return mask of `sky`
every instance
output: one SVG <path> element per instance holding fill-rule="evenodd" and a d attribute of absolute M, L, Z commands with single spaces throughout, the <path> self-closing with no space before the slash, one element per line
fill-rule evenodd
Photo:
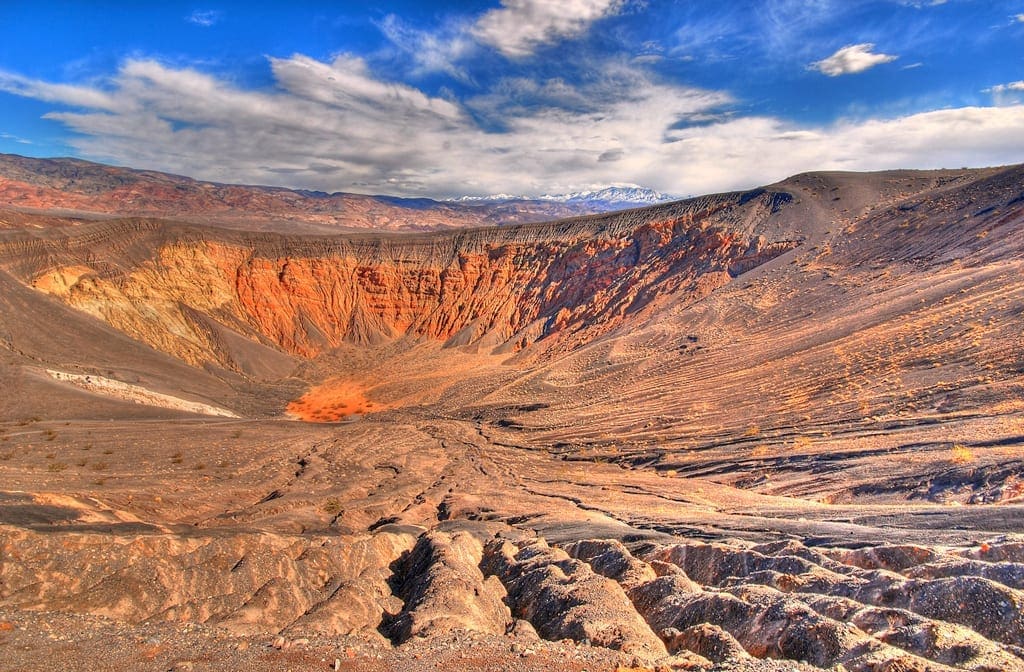
<path fill-rule="evenodd" d="M 544 0 L 329 2 L 163 2 L 2 0 L 0 18 L 0 152 L 46 157 L 67 156 L 218 181 L 419 197 L 558 194 L 613 185 L 639 185 L 679 197 L 753 187 L 808 170 L 867 170 L 1001 165 L 1024 162 L 1024 0 Z"/>

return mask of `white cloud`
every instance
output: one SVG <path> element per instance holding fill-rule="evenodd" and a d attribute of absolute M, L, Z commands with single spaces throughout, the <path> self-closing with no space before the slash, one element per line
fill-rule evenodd
<path fill-rule="evenodd" d="M 983 90 L 983 92 L 991 94 L 994 104 L 1001 106 L 1021 104 L 1024 100 L 1024 81 L 1009 82 L 1011 83 L 999 84 Z"/>
<path fill-rule="evenodd" d="M 487 11 L 470 30 L 480 42 L 493 46 L 506 56 L 523 57 L 532 54 L 539 46 L 583 34 L 596 20 L 619 13 L 624 5 L 624 0 L 563 0 L 557 3 L 546 0 L 502 0 L 502 8 Z"/>
<path fill-rule="evenodd" d="M 1024 23 L 1024 14 L 1019 14 L 1014 18 L 1019 22 Z"/>
<path fill-rule="evenodd" d="M 843 47 L 827 58 L 813 63 L 809 67 L 831 77 L 862 72 L 875 66 L 896 60 L 897 56 L 871 52 L 875 45 L 871 43 L 862 43 Z"/>
<path fill-rule="evenodd" d="M 24 144 L 28 145 L 33 144 L 32 141 L 28 140 L 12 134 L 4 132 L 0 132 L 0 139 L 9 140 L 20 144 Z"/>
<path fill-rule="evenodd" d="M 378 26 L 386 38 L 396 47 L 411 58 L 415 65 L 410 74 L 417 76 L 426 73 L 446 73 L 463 82 L 470 80 L 465 70 L 458 65 L 458 61 L 472 51 L 476 44 L 468 35 L 465 25 L 459 24 L 450 25 L 436 32 L 422 31 L 404 24 L 401 19 L 393 14 L 388 14 Z"/>
<path fill-rule="evenodd" d="M 223 12 L 218 10 L 194 10 L 190 15 L 186 17 L 186 21 L 202 27 L 211 27 L 220 21 L 223 17 Z"/>
<path fill-rule="evenodd" d="M 983 92 L 988 93 L 999 94 L 1009 92 L 1024 92 L 1024 81 L 1016 81 L 1010 83 L 997 85 L 983 90 Z"/>
<path fill-rule="evenodd" d="M 1024 105 L 947 109 L 884 120 L 848 121 L 825 126 L 797 125 L 769 117 L 730 116 L 728 94 L 665 83 L 625 60 L 600 63 L 601 78 L 578 85 L 557 79 L 539 81 L 517 78 L 500 81 L 487 94 L 462 102 L 429 95 L 412 86 L 380 80 L 360 58 L 344 55 L 328 63 L 299 55 L 271 60 L 276 90 L 244 90 L 216 77 L 190 69 L 177 69 L 149 60 L 127 61 L 105 89 L 53 84 L 0 73 L 0 89 L 77 108 L 47 114 L 77 134 L 70 142 L 87 158 L 173 172 L 216 181 L 283 185 L 301 188 L 440 197 L 497 193 L 559 193 L 615 183 L 643 184 L 667 193 L 694 194 L 754 186 L 807 170 L 913 168 L 1014 163 L 1024 156 Z"/>
<path fill-rule="evenodd" d="M 421 30 L 408 25 L 395 15 L 388 15 L 378 26 L 386 38 L 397 48 L 411 58 L 414 65 L 411 74 L 418 76 L 425 73 L 444 72 L 463 82 L 470 80 L 467 74 L 457 63 L 477 48 L 474 40 L 469 36 L 467 26 L 461 23 L 450 24 L 435 32 Z"/>
<path fill-rule="evenodd" d="M 0 91 L 44 101 L 61 103 L 66 105 L 111 111 L 118 107 L 118 103 L 115 98 L 97 89 L 91 87 L 65 84 L 56 84 L 30 79 L 14 73 L 0 70 Z"/>
<path fill-rule="evenodd" d="M 679 141 L 690 144 L 686 157 L 690 182 L 704 188 L 689 189 L 682 193 L 701 193 L 714 183 L 713 190 L 757 184 L 808 170 L 875 170 L 899 168 L 926 168 L 997 165 L 1020 162 L 1024 146 L 1024 106 L 1006 107 L 973 107 L 934 111 L 890 119 L 840 123 L 818 128 L 799 128 L 772 118 L 742 118 L 712 127 L 686 133 Z"/>

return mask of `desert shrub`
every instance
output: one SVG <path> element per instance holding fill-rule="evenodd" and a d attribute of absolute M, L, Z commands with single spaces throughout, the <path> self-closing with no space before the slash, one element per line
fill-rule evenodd
<path fill-rule="evenodd" d="M 951 449 L 951 461 L 955 464 L 965 464 L 974 461 L 975 455 L 971 449 L 961 444 L 955 444 Z"/>

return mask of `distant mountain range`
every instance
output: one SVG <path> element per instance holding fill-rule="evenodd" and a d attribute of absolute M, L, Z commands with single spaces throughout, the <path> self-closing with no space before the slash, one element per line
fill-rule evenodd
<path fill-rule="evenodd" d="M 111 166 L 71 158 L 41 159 L 0 153 L 0 229 L 20 225 L 28 213 L 36 224 L 64 225 L 80 221 L 125 216 L 173 219 L 193 223 L 297 233 L 328 233 L 351 229 L 407 230 L 431 230 L 539 222 L 649 205 L 668 200 L 663 194 L 633 186 L 619 186 L 558 196 L 547 195 L 536 198 L 495 196 L 446 200 L 297 190 L 275 187 L 213 183 L 160 172 Z"/>

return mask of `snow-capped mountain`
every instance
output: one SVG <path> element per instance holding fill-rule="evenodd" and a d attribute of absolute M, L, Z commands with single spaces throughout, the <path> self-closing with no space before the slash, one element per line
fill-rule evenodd
<path fill-rule="evenodd" d="M 463 196 L 455 198 L 442 199 L 447 202 L 476 204 L 481 203 L 492 203 L 512 201 L 536 200 L 524 195 L 502 194 L 494 194 L 485 196 Z"/>
<path fill-rule="evenodd" d="M 612 204 L 637 205 L 650 205 L 673 200 L 673 198 L 651 189 L 634 186 L 612 186 L 597 190 L 586 191 L 557 195 L 541 195 L 538 200 L 546 200 L 572 203 L 589 202 L 600 202 Z"/>
<path fill-rule="evenodd" d="M 497 194 L 486 196 L 466 196 L 448 200 L 452 202 L 471 204 L 490 204 L 520 202 L 552 202 L 588 206 L 597 211 L 645 206 L 673 200 L 672 197 L 651 189 L 635 186 L 610 186 L 601 189 L 575 192 L 563 194 L 546 194 L 536 197 L 523 195 Z"/>

